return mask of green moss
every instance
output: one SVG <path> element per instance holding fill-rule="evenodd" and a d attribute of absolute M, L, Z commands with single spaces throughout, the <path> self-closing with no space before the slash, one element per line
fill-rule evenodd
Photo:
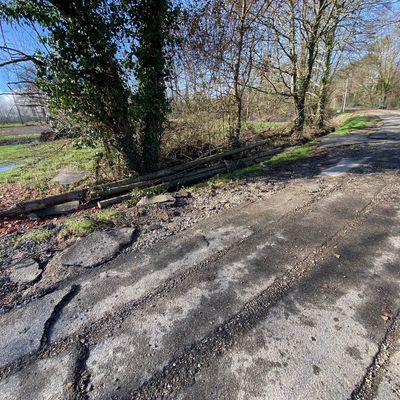
<path fill-rule="evenodd" d="M 37 243 L 39 243 L 47 240 L 51 238 L 52 236 L 52 232 L 48 229 L 43 229 L 39 230 L 35 230 L 29 231 L 23 234 L 23 235 L 16 239 L 16 243 L 17 245 L 21 243 L 23 241 L 33 241 Z"/>
<path fill-rule="evenodd" d="M 355 130 L 366 129 L 372 125 L 376 124 L 379 119 L 375 117 L 371 116 L 352 116 L 346 120 L 344 124 L 338 129 L 333 132 L 332 135 L 342 136 L 347 135 L 351 133 Z"/>
<path fill-rule="evenodd" d="M 93 172 L 95 167 L 95 155 L 98 149 L 92 148 L 75 148 L 69 141 L 64 140 L 54 142 L 31 144 L 8 146 L 0 146 L 0 157 L 2 164 L 15 163 L 18 167 L 0 173 L 0 183 L 18 183 L 27 188 L 44 189 L 48 188 L 50 180 L 57 174 L 60 169 L 66 166 L 70 166 L 85 170 L 89 172 Z"/>
<path fill-rule="evenodd" d="M 95 223 L 92 219 L 86 218 L 82 218 L 84 219 L 73 220 L 75 219 L 67 219 L 62 222 L 63 227 L 67 229 L 70 233 L 75 234 L 73 235 L 83 236 L 89 233 L 95 229 Z"/>

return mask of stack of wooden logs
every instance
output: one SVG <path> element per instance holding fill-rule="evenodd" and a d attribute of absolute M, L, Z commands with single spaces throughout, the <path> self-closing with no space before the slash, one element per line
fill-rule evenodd
<path fill-rule="evenodd" d="M 224 173 L 230 172 L 236 169 L 246 167 L 264 160 L 281 151 L 283 148 L 275 148 L 252 155 L 248 155 L 250 151 L 270 146 L 272 142 L 268 139 L 238 148 L 205 157 L 147 174 L 116 181 L 93 188 L 85 188 L 43 198 L 22 202 L 11 208 L 0 211 L 1 218 L 30 213 L 60 204 L 77 200 L 85 204 L 96 203 L 100 209 L 130 199 L 133 190 L 147 190 L 153 192 L 169 191 L 184 186 L 191 185 Z"/>

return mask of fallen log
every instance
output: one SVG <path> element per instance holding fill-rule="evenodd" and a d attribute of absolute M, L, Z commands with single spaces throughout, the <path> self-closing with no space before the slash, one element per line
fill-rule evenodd
<path fill-rule="evenodd" d="M 212 177 L 222 173 L 226 173 L 238 168 L 243 168 L 253 164 L 264 160 L 268 157 L 272 156 L 282 150 L 282 148 L 278 148 L 254 156 L 232 161 L 229 163 L 222 163 L 217 166 L 219 167 L 211 167 L 202 169 L 191 174 L 170 180 L 154 186 L 147 186 L 149 191 L 166 191 L 180 187 L 184 185 L 193 184 Z M 131 192 L 119 196 L 104 200 L 98 201 L 97 204 L 99 208 L 103 208 L 126 201 L 131 200 Z"/>

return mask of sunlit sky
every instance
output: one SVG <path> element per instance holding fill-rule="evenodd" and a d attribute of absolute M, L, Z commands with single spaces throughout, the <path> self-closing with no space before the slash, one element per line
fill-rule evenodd
<path fill-rule="evenodd" d="M 0 32 L 0 45 L 4 45 L 4 40 L 7 46 L 13 48 L 26 52 L 28 54 L 33 54 L 38 48 L 38 36 L 36 30 L 41 28 L 36 27 L 16 24 L 10 25 L 3 21 L 0 21 L 2 30 Z M 18 65 L 13 65 L 1 68 L 0 69 L 0 93 L 10 92 L 9 82 L 14 82 L 18 80 Z M 396 12 L 394 11 L 399 9 L 399 0 L 389 0 L 388 2 L 392 4 L 393 9 L 392 11 L 395 16 Z M 1 57 L 0 61 L 5 61 L 8 57 L 7 53 L 1 52 Z M 4 95 L 0 96 L 0 101 L 4 101 L 9 100 Z"/>
<path fill-rule="evenodd" d="M 33 54 L 38 46 L 37 36 L 36 33 L 32 27 L 17 25 L 10 25 L 2 21 L 1 24 L 2 30 L 4 34 L 0 36 L 0 44 L 4 46 L 4 39 L 7 46 L 13 48 L 26 52 L 28 54 Z M 7 83 L 15 81 L 17 80 L 18 65 L 12 65 L 6 67 L 0 68 L 0 92 L 9 92 L 10 90 Z M 2 57 L 1 61 L 5 61 L 8 55 L 2 52 L 1 57 Z"/>

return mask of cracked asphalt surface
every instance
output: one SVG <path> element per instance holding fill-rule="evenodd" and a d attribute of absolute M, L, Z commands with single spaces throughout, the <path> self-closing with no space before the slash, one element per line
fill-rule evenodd
<path fill-rule="evenodd" d="M 400 115 L 385 113 L 382 117 L 384 126 L 372 132 L 362 132 L 344 137 L 326 137 L 319 142 L 325 156 L 292 164 L 286 168 L 289 177 L 286 184 L 268 199 L 237 207 L 140 251 L 123 253 L 107 263 L 62 283 L 51 292 L 0 315 L 0 399 L 241 399 L 373 399 L 388 400 L 400 398 L 400 175 Z M 262 179 L 275 172 L 266 170 Z"/>

